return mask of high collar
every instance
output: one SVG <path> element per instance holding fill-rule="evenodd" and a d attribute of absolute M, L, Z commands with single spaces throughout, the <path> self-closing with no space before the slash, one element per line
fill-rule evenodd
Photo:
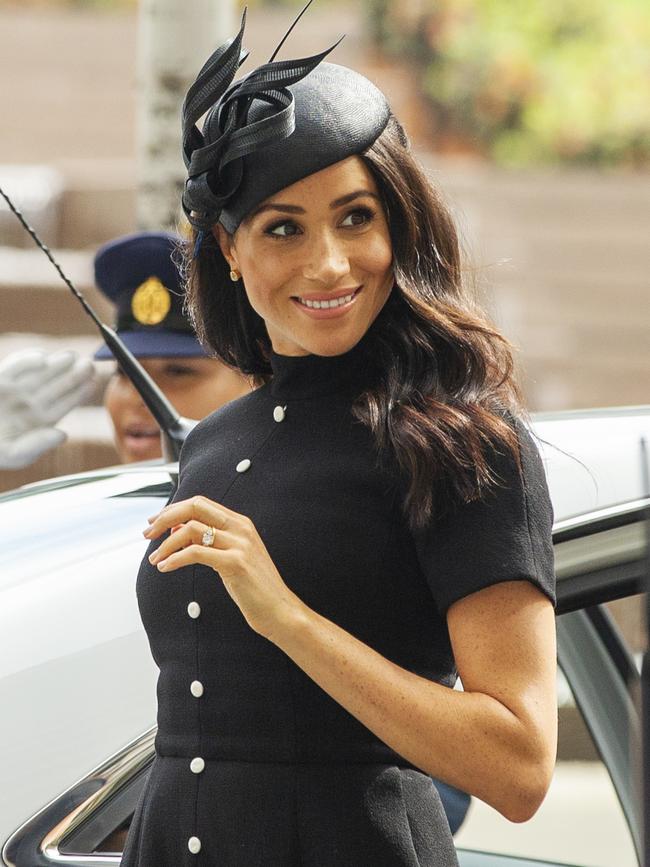
<path fill-rule="evenodd" d="M 301 399 L 337 393 L 358 394 L 369 384 L 372 377 L 372 370 L 370 346 L 371 341 L 370 332 L 366 332 L 360 341 L 347 352 L 334 356 L 324 356 L 312 354 L 296 356 L 282 355 L 271 350 L 269 358 L 273 373 L 270 385 L 272 394 L 278 397 L 289 399 L 296 398 Z"/>

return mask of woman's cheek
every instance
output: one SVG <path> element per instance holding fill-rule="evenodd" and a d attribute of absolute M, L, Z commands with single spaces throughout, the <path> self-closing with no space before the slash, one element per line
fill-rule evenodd
<path fill-rule="evenodd" d="M 377 275 L 389 268 L 392 262 L 392 248 L 389 240 L 385 239 L 380 232 L 370 231 L 355 239 L 354 249 L 349 249 L 348 254 L 354 270 L 359 269 L 368 274 Z"/>
<path fill-rule="evenodd" d="M 252 276 L 245 284 L 245 290 L 250 304 L 257 314 L 264 318 L 268 315 L 268 313 L 273 295 L 272 289 L 267 283 L 261 284 L 256 281 Z M 268 270 L 272 271 L 272 264 Z"/>

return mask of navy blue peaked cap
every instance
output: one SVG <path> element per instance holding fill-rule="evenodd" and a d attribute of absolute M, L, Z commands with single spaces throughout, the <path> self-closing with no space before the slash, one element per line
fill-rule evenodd
<path fill-rule="evenodd" d="M 136 357 L 197 357 L 206 355 L 183 311 L 184 292 L 178 270 L 171 256 L 181 238 L 171 233 L 163 232 L 141 232 L 120 237 L 109 242 L 99 249 L 94 260 L 95 282 L 100 291 L 117 306 L 116 331 Z M 112 353 L 104 344 L 93 356 L 98 360 L 114 358 Z"/>
<path fill-rule="evenodd" d="M 183 109 L 183 154 L 188 174 L 182 201 L 187 218 L 196 228 L 206 230 L 219 221 L 231 234 L 254 208 L 271 195 L 307 176 L 368 148 L 387 126 L 391 111 L 385 95 L 367 78 L 346 67 L 322 61 L 332 48 L 312 57 L 267 63 L 232 84 L 233 76 L 248 54 L 241 49 L 245 15 L 238 35 L 215 51 L 205 64 L 185 98 Z M 196 127 L 196 121 L 207 112 L 202 131 Z"/>

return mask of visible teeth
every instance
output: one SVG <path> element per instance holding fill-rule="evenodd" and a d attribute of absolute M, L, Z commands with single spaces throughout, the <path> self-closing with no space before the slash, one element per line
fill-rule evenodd
<path fill-rule="evenodd" d="M 300 303 L 308 307 L 317 309 L 330 308 L 340 306 L 350 302 L 356 293 L 356 291 L 346 296 L 328 301 L 316 301 L 306 300 L 299 297 L 298 299 Z"/>

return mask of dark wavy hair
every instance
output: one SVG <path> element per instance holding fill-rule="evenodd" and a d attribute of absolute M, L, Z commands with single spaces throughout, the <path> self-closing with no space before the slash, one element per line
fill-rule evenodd
<path fill-rule="evenodd" d="M 475 300 L 464 278 L 458 234 L 448 207 L 410 152 L 409 141 L 399 121 L 393 115 L 382 134 L 360 155 L 376 180 L 387 216 L 392 245 L 395 286 L 373 326 L 372 356 L 378 376 L 353 405 L 353 416 L 371 429 L 380 461 L 397 468 L 402 482 L 404 515 L 413 529 L 465 502 L 481 498 L 492 484 L 498 483 L 490 468 L 490 449 L 507 448 L 522 472 L 517 434 L 508 415 L 530 420 L 514 373 L 513 345 L 501 334 Z M 185 307 L 201 341 L 220 360 L 250 376 L 258 386 L 272 377 L 268 356 L 271 345 L 263 319 L 253 310 L 244 291 L 238 291 L 229 278 L 229 267 L 212 233 L 206 233 L 197 256 L 193 257 L 197 231 L 189 227 L 181 264 L 187 286 Z"/>

